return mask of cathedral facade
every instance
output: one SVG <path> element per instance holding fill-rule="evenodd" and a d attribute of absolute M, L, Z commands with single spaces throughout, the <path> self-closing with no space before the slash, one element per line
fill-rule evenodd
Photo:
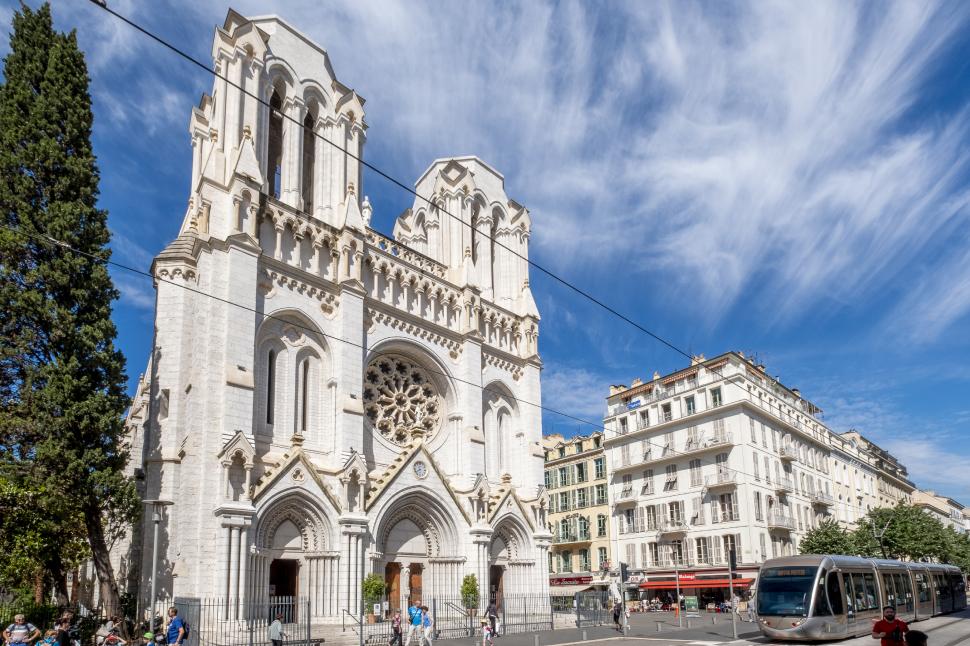
<path fill-rule="evenodd" d="M 192 172 L 188 207 L 178 236 L 153 261 L 157 297 L 153 352 L 129 415 L 133 465 L 147 500 L 162 501 L 158 544 L 154 545 L 151 508 L 132 539 L 131 561 L 121 567 L 146 603 L 153 578 L 159 597 L 221 597 L 239 605 L 277 595 L 307 598 L 313 618 L 339 620 L 343 610 L 358 612 L 362 578 L 372 572 L 385 578 L 391 609 L 420 598 L 457 596 L 464 576 L 475 573 L 483 597 L 547 592 L 546 566 L 551 535 L 545 529 L 537 309 L 528 284 L 529 213 L 505 194 L 503 176 L 475 156 L 436 160 L 415 183 L 420 198 L 397 219 L 392 238 L 370 228 L 372 207 L 360 189 L 366 135 L 364 99 L 336 79 L 327 52 L 277 17 L 246 18 L 232 11 L 215 32 L 212 53 L 219 78 L 191 113 Z"/>

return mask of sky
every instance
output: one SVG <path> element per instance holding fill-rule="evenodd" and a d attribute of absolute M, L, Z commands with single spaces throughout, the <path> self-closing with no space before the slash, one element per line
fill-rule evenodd
<path fill-rule="evenodd" d="M 771 373 L 823 408 L 825 423 L 838 433 L 853 427 L 903 460 L 917 484 L 970 503 L 970 261 L 970 3 L 958 2 L 550 2 L 298 1 L 269 3 L 241 0 L 231 6 L 245 16 L 275 12 L 327 49 L 338 78 L 366 98 L 367 161 L 410 185 L 436 157 L 476 154 L 504 173 L 508 195 L 529 208 L 533 223 L 529 257 L 692 355 L 741 350 L 758 356 Z M 153 256 L 177 234 L 186 207 L 190 168 L 189 113 L 213 79 L 86 1 L 54 0 L 56 27 L 76 30 L 91 74 L 103 207 L 109 210 L 115 260 L 147 271 Z M 543 405 L 596 424 L 602 423 L 608 386 L 685 366 L 685 358 L 532 269 L 532 287 L 542 315 Z M 145 2 L 109 0 L 111 7 L 207 62 L 214 28 L 223 23 L 229 4 L 205 0 Z M 150 347 L 154 298 L 150 279 L 113 269 L 121 297 L 114 314 L 132 385 L 144 368 Z M 413 196 L 370 173 L 363 186 L 375 209 L 373 225 L 386 234 Z M 547 410 L 544 431 L 570 434 L 593 429 Z M 17 3 L 0 0 L 0 23 L 8 25 Z"/>

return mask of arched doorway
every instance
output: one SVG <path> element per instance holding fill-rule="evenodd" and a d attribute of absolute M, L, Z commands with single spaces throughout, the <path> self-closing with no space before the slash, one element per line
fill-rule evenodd
<path fill-rule="evenodd" d="M 510 596 L 537 592 L 541 590 L 541 585 L 535 583 L 535 578 L 544 574 L 537 570 L 533 553 L 530 534 L 518 518 L 508 515 L 497 523 L 489 550 L 489 596 L 501 607 L 504 600 Z"/>
<path fill-rule="evenodd" d="M 387 592 L 387 601 L 391 611 L 406 608 L 412 603 L 436 597 L 458 597 L 465 558 L 459 555 L 456 527 L 448 511 L 429 491 L 411 491 L 388 504 L 388 510 L 380 514 L 375 535 L 381 557 L 374 570 L 384 575 Z"/>
<path fill-rule="evenodd" d="M 273 612 L 282 612 L 288 621 L 297 620 L 298 600 L 307 599 L 311 617 L 338 616 L 337 599 L 337 582 L 339 566 L 339 554 L 332 550 L 332 533 L 329 521 L 313 500 L 301 494 L 291 494 L 272 504 L 266 511 L 257 515 L 255 539 L 255 553 L 250 561 L 254 579 L 249 593 L 256 604 L 268 603 L 273 607 Z"/>

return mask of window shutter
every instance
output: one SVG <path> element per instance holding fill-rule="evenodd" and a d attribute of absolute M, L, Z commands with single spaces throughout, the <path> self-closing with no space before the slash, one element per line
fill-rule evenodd
<path fill-rule="evenodd" d="M 710 543 L 711 543 L 710 547 L 712 548 L 713 563 L 718 564 L 722 563 L 721 552 L 721 541 L 720 537 L 716 536 L 711 538 Z"/>
<path fill-rule="evenodd" d="M 735 535 L 735 547 L 737 558 L 737 563 L 741 564 L 744 560 L 742 556 L 741 533 Z"/>
<path fill-rule="evenodd" d="M 718 500 L 715 498 L 710 501 L 710 505 L 711 513 L 712 524 L 716 524 L 720 521 L 718 505 Z"/>

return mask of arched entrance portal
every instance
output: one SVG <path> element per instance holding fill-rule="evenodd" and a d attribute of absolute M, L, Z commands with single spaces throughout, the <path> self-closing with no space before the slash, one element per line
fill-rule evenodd
<path fill-rule="evenodd" d="M 534 589 L 531 581 L 537 573 L 529 533 L 516 518 L 507 516 L 496 525 L 489 551 L 490 564 L 489 571 L 489 595 L 501 608 L 504 597 L 526 593 Z"/>
<path fill-rule="evenodd" d="M 255 538 L 255 553 L 252 557 L 253 584 L 249 594 L 256 603 L 272 603 L 276 608 L 275 612 L 283 612 L 287 621 L 296 620 L 297 599 L 308 599 L 311 617 L 338 616 L 337 597 L 337 585 L 339 566 L 339 554 L 331 549 L 331 528 L 328 520 L 314 502 L 301 495 L 289 495 L 271 506 L 266 512 L 258 514 Z"/>
<path fill-rule="evenodd" d="M 458 556 L 456 531 L 453 523 L 441 504 L 425 493 L 409 495 L 394 503 L 379 525 L 377 540 L 380 547 L 381 561 L 374 566 L 385 578 L 388 604 L 392 612 L 398 609 L 404 610 L 412 603 L 442 596 L 456 597 L 459 592 L 464 558 Z"/>

